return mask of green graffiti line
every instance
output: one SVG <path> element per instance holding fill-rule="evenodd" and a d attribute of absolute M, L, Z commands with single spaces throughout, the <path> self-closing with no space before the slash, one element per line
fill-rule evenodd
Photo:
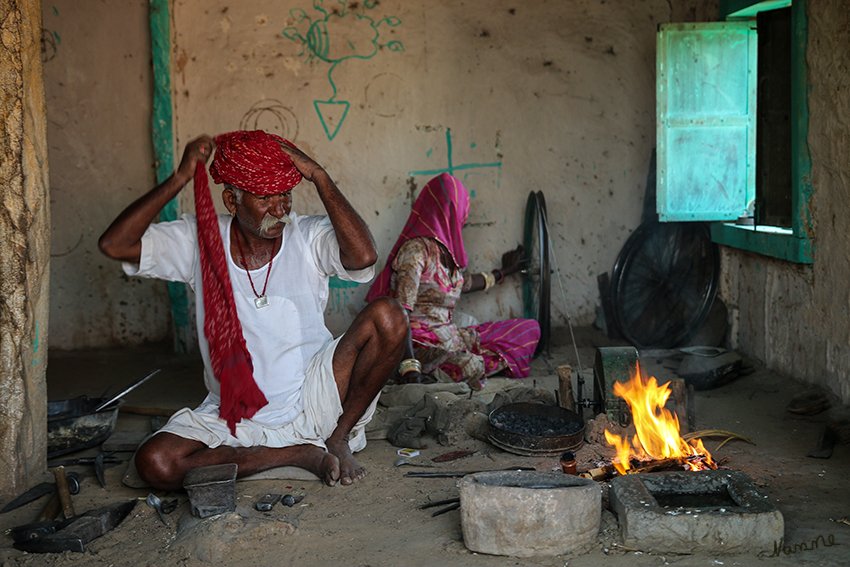
<path fill-rule="evenodd" d="M 37 353 L 39 346 L 39 326 L 37 320 L 35 323 L 35 334 L 33 346 L 33 356 Z M 39 361 L 39 357 L 34 357 L 33 362 L 32 360 L 31 366 L 37 365 Z"/>
<path fill-rule="evenodd" d="M 352 3 L 360 12 L 350 11 L 346 1 L 327 2 L 331 9 L 326 9 L 324 0 L 314 0 L 313 8 L 323 16 L 313 20 L 302 8 L 295 8 L 289 11 L 297 26 L 288 27 L 281 32 L 285 37 L 302 45 L 300 56 L 306 56 L 309 62 L 316 60 L 329 64 L 328 81 L 332 90 L 332 96 L 326 100 L 314 100 L 314 106 L 329 141 L 336 136 L 346 117 L 350 106 L 349 101 L 336 101 L 338 90 L 333 78 L 333 72 L 339 64 L 350 59 L 369 59 L 375 56 L 382 47 L 395 52 L 404 50 L 403 43 L 394 40 L 384 44 L 379 43 L 380 36 L 379 27 L 383 24 L 390 27 L 396 27 L 402 23 L 398 17 L 387 17 L 376 21 L 364 14 L 365 10 L 370 10 L 377 6 L 379 0 L 368 0 L 359 5 Z"/>
<path fill-rule="evenodd" d="M 417 176 L 421 175 L 431 177 L 445 172 L 457 177 L 460 171 L 489 168 L 496 168 L 498 173 L 497 182 L 497 187 L 500 187 L 501 177 L 501 161 L 486 163 L 473 163 L 459 164 L 455 165 L 453 161 L 453 154 L 451 133 L 451 129 L 446 129 L 447 167 L 425 170 L 408 171 L 408 176 Z M 430 157 L 432 151 L 430 148 L 426 153 L 426 157 Z M 474 142 L 471 147 L 475 147 Z"/>

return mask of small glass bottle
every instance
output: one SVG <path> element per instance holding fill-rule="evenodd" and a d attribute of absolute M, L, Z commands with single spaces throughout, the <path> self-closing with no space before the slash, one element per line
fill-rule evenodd
<path fill-rule="evenodd" d="M 577 473 L 577 466 L 574 453 L 570 451 L 566 451 L 560 455 L 560 464 L 562 468 L 563 473 L 567 474 L 576 475 Z"/>

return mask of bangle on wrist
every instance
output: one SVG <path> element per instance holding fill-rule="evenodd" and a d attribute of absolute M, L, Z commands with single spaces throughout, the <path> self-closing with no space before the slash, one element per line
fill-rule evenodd
<path fill-rule="evenodd" d="M 485 284 L 484 291 L 489 290 L 495 283 L 495 277 L 492 273 L 488 272 L 480 272 L 480 275 L 485 279 Z"/>
<path fill-rule="evenodd" d="M 399 365 L 398 372 L 401 377 L 410 372 L 415 371 L 421 374 L 422 369 L 421 364 L 418 360 L 413 358 L 403 360 Z"/>
<path fill-rule="evenodd" d="M 498 272 L 498 278 L 495 283 L 500 284 L 504 282 L 505 276 L 501 269 L 494 269 L 493 272 Z"/>

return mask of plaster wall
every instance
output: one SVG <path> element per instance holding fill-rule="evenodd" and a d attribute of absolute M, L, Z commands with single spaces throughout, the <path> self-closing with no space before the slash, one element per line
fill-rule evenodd
<path fill-rule="evenodd" d="M 71 349 L 134 344 L 165 339 L 170 335 L 170 306 L 165 282 L 125 277 L 119 264 L 104 257 L 97 248 L 97 238 L 123 208 L 156 184 L 151 134 L 152 80 L 148 0 L 100 1 L 51 0 L 42 5 L 43 22 L 44 78 L 47 102 L 50 173 L 50 203 L 52 211 L 50 317 L 54 323 L 49 341 L 52 348 Z"/>
<path fill-rule="evenodd" d="M 716 15 L 716 2 L 710 11 L 698 2 L 675 3 L 682 12 L 672 13 L 668 1 L 514 1 L 413 3 L 391 0 L 374 3 L 303 2 L 178 0 L 173 4 L 176 149 L 200 134 L 259 127 L 285 136 L 323 164 L 372 229 L 383 259 L 404 224 L 417 191 L 435 174 L 448 170 L 464 182 L 472 197 L 470 223 L 463 232 L 472 272 L 498 267 L 502 253 L 521 242 L 525 204 L 529 191 L 542 190 L 546 198 L 555 259 L 563 288 L 553 279 L 552 325 L 565 325 L 568 310 L 577 324 L 592 322 L 598 302 L 596 274 L 610 270 L 621 245 L 639 222 L 655 126 L 655 33 L 658 22 Z M 459 308 L 483 320 L 523 316 L 519 279 L 493 291 L 463 298 Z M 343 330 L 363 304 L 366 287 L 332 289 L 327 318 L 333 331 Z M 312 187 L 305 183 L 295 190 L 295 208 L 300 214 L 324 212 Z M 183 209 L 191 209 L 191 191 L 182 193 Z"/>
<path fill-rule="evenodd" d="M 850 287 L 846 284 L 850 279 L 850 223 L 847 213 L 850 208 L 850 88 L 850 65 L 846 56 L 850 48 L 850 13 L 844 0 L 810 0 L 807 4 L 808 30 L 807 61 L 810 90 L 808 143 L 811 154 L 814 197 L 812 211 L 814 240 L 816 245 L 814 264 L 801 266 L 730 248 L 724 249 L 721 295 L 731 309 L 733 346 L 761 360 L 774 370 L 829 388 L 845 403 L 850 402 Z"/>
<path fill-rule="evenodd" d="M 531 189 L 545 194 L 560 284 L 553 278 L 552 325 L 564 325 L 568 310 L 574 323 L 591 323 L 599 300 L 595 276 L 611 269 L 622 244 L 639 222 L 655 132 L 655 31 L 659 22 L 712 20 L 717 18 L 717 0 L 536 0 L 532 2 L 484 1 L 380 2 L 175 0 L 172 4 L 172 77 L 176 163 L 186 143 L 198 134 L 260 127 L 287 137 L 323 164 L 371 227 L 383 261 L 405 221 L 415 195 L 432 175 L 448 170 L 464 181 L 472 196 L 471 224 L 464 232 L 473 272 L 498 267 L 502 253 L 521 241 L 526 198 Z M 155 183 L 149 126 L 151 81 L 147 1 L 83 2 L 60 0 L 42 4 L 50 59 L 44 64 L 48 101 L 53 221 L 52 347 L 67 349 L 129 344 L 162 339 L 170 333 L 168 295 L 163 283 L 124 278 L 118 265 L 99 256 L 95 240 L 115 215 Z M 459 308 L 483 320 L 523 315 L 519 279 L 483 294 L 464 297 Z M 332 288 L 327 320 L 333 332 L 343 331 L 363 304 L 366 286 Z M 324 212 L 313 189 L 306 183 L 295 190 L 296 211 L 307 214 Z M 192 212 L 192 191 L 181 193 L 181 211 Z"/>

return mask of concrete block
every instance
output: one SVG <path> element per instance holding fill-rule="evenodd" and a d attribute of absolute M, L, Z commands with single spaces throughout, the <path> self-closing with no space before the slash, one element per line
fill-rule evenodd
<path fill-rule="evenodd" d="M 758 491 L 748 476 L 738 471 L 720 470 L 689 472 L 668 472 L 630 475 L 616 477 L 612 480 L 609 495 L 612 510 L 617 514 L 623 535 L 625 546 L 645 551 L 687 553 L 701 552 L 715 554 L 769 551 L 784 536 L 784 521 L 782 515 L 766 497 Z"/>
<path fill-rule="evenodd" d="M 559 555 L 570 551 L 594 539 L 598 532 L 601 518 L 601 487 L 587 479 L 561 473 L 530 471 L 500 471 L 465 475 L 460 484 L 461 520 L 465 544 L 470 550 L 487 554 L 526 557 L 541 555 Z"/>

